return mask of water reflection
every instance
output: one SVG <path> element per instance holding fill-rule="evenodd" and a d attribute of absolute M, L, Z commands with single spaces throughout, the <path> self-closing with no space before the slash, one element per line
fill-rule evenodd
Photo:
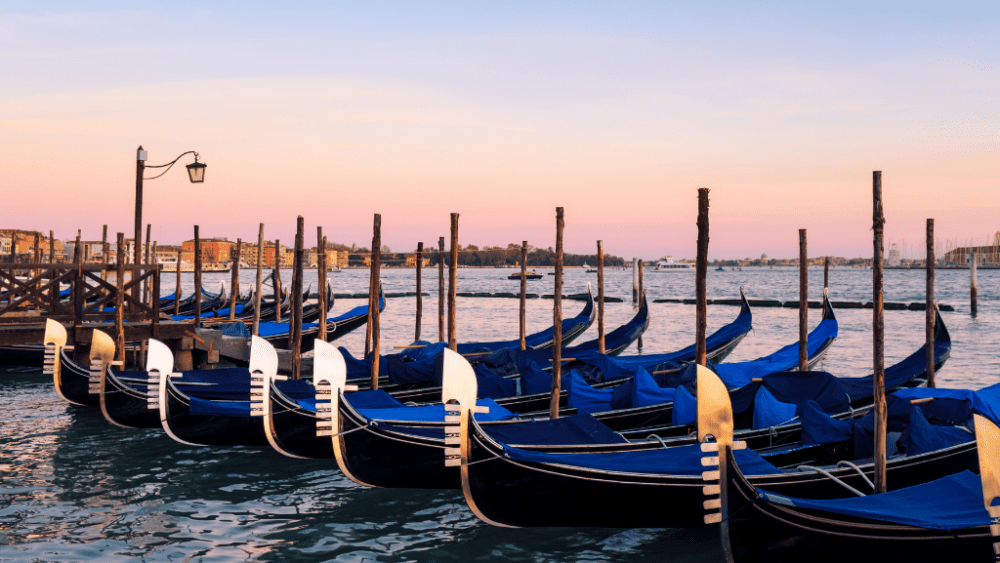
<path fill-rule="evenodd" d="M 202 448 L 180 445 L 155 430 L 129 430 L 108 425 L 97 411 L 67 406 L 51 389 L 51 382 L 37 371 L 0 371 L 0 411 L 6 415 L 0 433 L 0 561 L 136 561 L 360 561 L 424 561 L 504 558 L 511 561 L 721 561 L 715 530 L 498 529 L 481 524 L 466 508 L 459 492 L 363 489 L 343 478 L 330 462 L 291 460 L 261 448 Z M 967 272 L 945 271 L 938 275 L 938 298 L 960 309 L 944 316 L 954 342 L 952 357 L 940 375 L 941 385 L 980 387 L 997 381 L 997 287 L 1000 277 L 993 271 L 980 271 L 980 315 L 972 320 L 967 313 Z M 867 375 L 871 368 L 871 310 L 837 309 L 842 335 L 820 367 L 837 375 Z M 459 335 L 468 340 L 517 337 L 517 299 L 459 299 Z M 742 284 L 753 298 L 797 299 L 797 272 L 775 270 L 709 273 L 709 297 L 734 298 Z M 755 309 L 755 329 L 730 357 L 730 362 L 756 358 L 797 339 L 797 309 Z M 668 351 L 691 344 L 694 331 L 694 306 L 678 304 L 654 304 L 650 329 L 644 337 L 646 352 Z M 887 311 L 887 361 L 895 362 L 923 345 L 923 312 Z M 407 343 L 413 338 L 414 298 L 390 299 L 383 318 L 384 348 Z M 835 300 L 868 301 L 871 271 L 833 270 L 830 287 Z M 504 270 L 460 270 L 459 281 L 462 291 L 516 291 L 517 282 L 507 282 Z M 921 301 L 923 272 L 887 271 L 888 301 Z M 644 279 L 652 297 L 693 297 L 693 275 L 651 274 Z M 551 322 L 551 300 L 528 301 L 529 331 L 541 330 Z M 347 271 L 330 277 L 342 292 L 361 292 L 367 288 L 367 272 Z M 385 271 L 386 292 L 412 291 L 413 270 Z M 608 295 L 630 297 L 630 271 L 609 271 Z M 607 305 L 609 329 L 627 321 L 635 312 L 628 302 Z M 710 306 L 709 330 L 731 321 L 739 311 L 736 307 Z M 437 335 L 436 298 L 425 298 L 423 335 Z M 565 293 L 580 293 L 595 276 L 572 270 L 567 275 Z M 363 330 L 338 342 L 356 353 L 363 345 Z M 809 289 L 814 300 L 821 296 L 822 271 L 813 271 Z M 536 293 L 551 292 L 551 277 L 529 287 Z M 343 311 L 363 301 L 340 299 L 335 310 Z M 229 275 L 205 275 L 210 288 Z M 566 302 L 564 312 L 574 315 L 582 303 Z M 819 310 L 810 310 L 810 326 L 819 322 Z M 437 287 L 433 270 L 424 287 Z M 593 328 L 582 339 L 594 338 Z"/>

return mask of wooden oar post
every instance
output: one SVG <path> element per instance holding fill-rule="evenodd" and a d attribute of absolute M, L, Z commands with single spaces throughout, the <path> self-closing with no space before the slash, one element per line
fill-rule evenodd
<path fill-rule="evenodd" d="M 372 266 L 373 290 L 371 294 L 372 305 L 370 307 L 372 323 L 372 350 L 373 354 L 372 365 L 372 388 L 377 390 L 380 364 L 380 302 L 381 286 L 380 273 L 381 251 L 381 216 L 377 214 L 375 219 L 372 259 Z"/>
<path fill-rule="evenodd" d="M 563 243 L 564 221 L 564 207 L 556 207 L 556 237 L 555 278 L 553 298 L 553 347 L 552 370 L 552 389 L 550 403 L 550 419 L 557 419 L 559 415 L 561 388 L 561 366 L 562 356 L 561 352 L 562 324 L 562 313 L 561 309 L 562 299 L 563 273 Z"/>
<path fill-rule="evenodd" d="M 327 278 L 327 258 L 326 249 L 327 245 L 326 238 L 322 233 L 322 226 L 317 226 L 317 269 L 319 290 L 318 293 L 318 303 L 320 311 L 320 316 L 318 320 L 318 338 L 323 341 L 326 341 L 327 331 L 327 319 L 329 306 L 327 302 L 328 296 L 327 289 L 328 285 Z"/>
<path fill-rule="evenodd" d="M 522 241 L 520 257 L 520 265 L 521 269 L 520 284 L 519 317 L 519 345 L 521 350 L 526 350 L 526 313 L 527 265 L 526 267 L 528 241 Z"/>
<path fill-rule="evenodd" d="M 707 256 L 709 240 L 709 188 L 698 188 L 698 216 L 697 220 L 698 236 L 697 240 L 696 277 L 696 362 L 703 367 L 706 363 L 706 354 L 707 300 L 706 288 L 707 266 Z"/>
<path fill-rule="evenodd" d="M 453 351 L 457 351 L 456 301 L 457 283 L 458 237 L 459 223 L 459 213 L 451 213 L 451 245 L 450 250 L 449 273 L 448 314 L 448 345 Z"/>
<path fill-rule="evenodd" d="M 262 270 L 264 247 L 264 224 L 260 222 L 258 239 L 256 251 L 256 279 L 254 299 L 254 312 L 252 328 L 252 334 L 258 337 L 259 333 L 260 312 L 262 297 Z"/>
<path fill-rule="evenodd" d="M 925 335 L 927 387 L 936 387 L 935 376 L 936 361 L 935 354 L 936 309 L 934 299 L 935 256 L 934 239 L 934 219 L 928 217 L 926 227 L 926 296 Z"/>
<path fill-rule="evenodd" d="M 301 379 L 301 356 L 303 305 L 304 243 L 304 219 L 300 214 L 297 218 L 294 258 L 294 274 L 292 286 L 293 313 L 294 317 L 290 326 L 290 345 L 292 352 L 292 379 Z"/>
<path fill-rule="evenodd" d="M 229 308 L 229 320 L 234 322 L 235 318 L 236 304 L 239 294 L 240 257 L 242 252 L 242 239 L 238 238 L 235 250 L 235 255 L 231 261 L 231 282 Z"/>
<path fill-rule="evenodd" d="M 873 346 L 874 424 L 874 484 L 876 493 L 886 492 L 886 449 L 887 415 L 884 376 L 884 323 L 883 300 L 883 273 L 884 227 L 885 221 L 883 209 L 881 171 L 873 171 L 873 230 L 874 234 L 873 281 Z"/>
<path fill-rule="evenodd" d="M 977 267 L 976 250 L 973 248 L 970 249 L 970 312 L 974 318 L 977 314 Z"/>
<path fill-rule="evenodd" d="M 201 323 L 202 281 L 201 270 L 202 266 L 201 259 L 201 251 L 199 231 L 199 226 L 194 225 L 194 262 L 195 304 L 195 328 L 199 328 Z"/>
<path fill-rule="evenodd" d="M 416 254 L 416 300 L 415 323 L 414 341 L 419 341 L 421 334 L 422 312 L 422 268 L 423 246 L 423 242 L 418 242 Z"/>
<path fill-rule="evenodd" d="M 799 271 L 800 275 L 799 316 L 799 355 L 798 371 L 803 372 L 808 370 L 808 266 L 807 235 L 807 229 L 799 229 Z"/>
<path fill-rule="evenodd" d="M 274 265 L 272 279 L 272 284 L 274 292 L 274 297 L 276 306 L 275 315 L 275 322 L 282 322 L 282 288 L 281 283 L 280 270 L 282 263 L 282 254 L 281 250 L 280 239 L 276 239 L 274 247 Z"/>
<path fill-rule="evenodd" d="M 438 272 L 439 276 L 438 283 L 439 287 L 438 296 L 438 306 L 439 342 L 445 342 L 445 280 L 444 273 L 445 237 L 439 237 L 438 264 Z"/>
<path fill-rule="evenodd" d="M 116 264 L 116 289 L 115 312 L 115 326 L 117 345 L 116 357 L 117 361 L 124 363 L 125 359 L 124 314 L 124 274 L 125 250 L 124 233 L 120 232 L 117 235 Z"/>
<path fill-rule="evenodd" d="M 599 351 L 602 355 L 606 353 L 605 341 L 604 306 L 604 257 L 603 240 L 597 240 L 597 270 L 598 278 L 597 282 L 598 290 L 598 343 Z"/>

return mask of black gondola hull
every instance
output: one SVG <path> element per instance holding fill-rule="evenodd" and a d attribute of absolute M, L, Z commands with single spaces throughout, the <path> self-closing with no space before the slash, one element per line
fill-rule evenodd
<path fill-rule="evenodd" d="M 167 382 L 167 391 L 159 400 L 166 401 L 164 417 L 160 417 L 166 431 L 175 439 L 187 444 L 207 446 L 269 446 L 265 433 L 261 417 L 241 417 L 217 415 L 204 415 L 191 413 L 187 397 L 176 388 L 171 382 Z"/>

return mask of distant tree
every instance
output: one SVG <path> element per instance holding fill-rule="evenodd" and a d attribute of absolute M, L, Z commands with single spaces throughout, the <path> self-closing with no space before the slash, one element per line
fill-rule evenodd
<path fill-rule="evenodd" d="M 392 253 L 392 251 L 388 245 L 382 245 L 381 249 L 381 253 L 384 254 L 388 254 Z"/>

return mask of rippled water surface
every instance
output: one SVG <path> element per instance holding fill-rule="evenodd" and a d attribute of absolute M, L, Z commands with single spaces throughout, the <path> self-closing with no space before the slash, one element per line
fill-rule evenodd
<path fill-rule="evenodd" d="M 108 425 L 98 411 L 66 405 L 38 369 L 14 369 L 0 374 L 0 561 L 342 561 L 510 560 L 515 561 L 721 561 L 716 530 L 578 529 L 499 529 L 480 523 L 467 508 L 459 492 L 364 489 L 345 479 L 330 461 L 293 461 L 268 450 L 247 448 L 197 448 L 178 444 L 157 430 L 129 430 Z M 939 375 L 940 386 L 977 388 L 1000 381 L 997 356 L 1000 272 L 979 271 L 979 315 L 969 316 L 967 271 L 938 271 L 937 300 L 956 306 L 956 312 L 942 314 L 954 341 L 952 357 Z M 871 369 L 871 310 L 837 309 L 841 335 L 820 368 L 842 376 L 865 376 Z M 458 299 L 458 332 L 460 341 L 517 338 L 517 299 Z M 798 299 L 798 271 L 785 269 L 709 272 L 709 298 L 734 298 L 742 285 L 751 298 Z M 754 329 L 727 361 L 749 360 L 768 353 L 797 339 L 798 309 L 759 308 L 755 310 Z M 643 352 L 671 351 L 693 342 L 694 306 L 678 304 L 654 304 Z M 886 311 L 886 354 L 889 365 L 921 347 L 924 337 L 924 312 Z M 407 344 L 413 338 L 415 298 L 389 299 L 382 321 L 384 347 Z M 833 269 L 829 274 L 832 300 L 871 301 L 871 270 Z M 886 301 L 912 302 L 924 300 L 924 271 L 887 270 Z M 518 282 L 504 279 L 511 270 L 459 270 L 459 291 L 517 292 Z M 651 298 L 693 298 L 693 275 L 688 273 L 646 274 L 644 282 Z M 425 279 L 423 338 L 434 339 L 437 334 L 437 270 L 429 270 Z M 338 293 L 367 291 L 367 271 L 346 271 L 329 275 Z M 552 300 L 535 299 L 528 302 L 529 331 L 540 330 L 552 322 Z M 413 291 L 414 270 L 390 270 L 383 273 L 386 292 Z M 631 298 L 631 271 L 607 271 L 608 295 Z M 606 305 L 608 330 L 630 319 L 635 311 L 629 302 Z M 575 269 L 567 272 L 564 293 L 581 293 L 597 276 Z M 739 310 L 730 306 L 709 306 L 709 331 L 733 319 Z M 810 270 L 810 298 L 821 298 L 822 270 Z M 364 341 L 363 329 L 337 342 L 359 353 Z M 529 292 L 552 293 L 552 276 L 529 283 Z M 207 274 L 206 287 L 214 290 L 229 274 Z M 359 304 L 364 300 L 337 300 L 334 315 Z M 564 301 L 564 315 L 576 314 L 583 303 Z M 810 310 L 810 326 L 819 322 L 819 310 Z M 172 291 L 172 276 L 164 276 L 164 292 Z M 254 274 L 245 271 L 241 282 L 250 284 Z M 667 510 L 671 507 L 651 506 L 636 510 Z M 596 326 L 582 338 L 595 338 Z M 182 281 L 190 291 L 190 273 Z"/>

